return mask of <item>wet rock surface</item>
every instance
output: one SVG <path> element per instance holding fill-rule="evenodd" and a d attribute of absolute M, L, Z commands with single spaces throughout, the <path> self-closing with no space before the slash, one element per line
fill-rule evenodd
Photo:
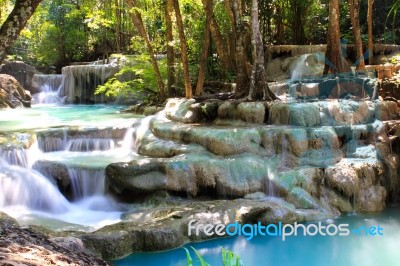
<path fill-rule="evenodd" d="M 340 100 L 336 99 L 313 102 L 217 102 L 197 103 L 192 100 L 173 99 L 166 105 L 166 109 L 145 118 L 133 126 L 131 133 L 132 147 L 139 155 L 130 162 L 112 163 L 106 167 L 106 184 L 107 192 L 134 206 L 124 213 L 120 222 L 89 233 L 75 231 L 67 232 L 46 232 L 56 243 L 78 251 L 84 249 L 95 256 L 110 259 L 118 258 L 136 251 L 155 251 L 175 248 L 192 241 L 198 241 L 211 238 L 201 231 L 200 235 L 188 234 L 188 223 L 193 220 L 198 223 L 265 223 L 315 221 L 332 218 L 347 212 L 381 212 L 388 202 L 396 200 L 399 193 L 400 126 L 398 120 L 399 106 L 394 102 Z M 96 129 L 63 130 L 57 129 L 37 133 L 43 149 L 47 151 L 59 150 L 65 141 L 82 137 L 122 139 L 122 132 Z M 67 186 L 66 166 L 55 162 L 38 161 L 36 166 L 45 170 L 63 186 Z M 215 110 L 213 116 L 207 110 Z"/>
<path fill-rule="evenodd" d="M 162 112 L 148 118 L 141 129 L 132 135 L 139 154 L 144 156 L 127 163 L 113 163 L 106 168 L 106 177 L 108 190 L 117 195 L 134 195 L 151 199 L 157 206 L 132 212 L 125 215 L 122 222 L 80 237 L 97 254 L 106 258 L 129 253 L 137 249 L 151 251 L 176 247 L 188 242 L 202 240 L 205 235 L 198 237 L 188 236 L 187 227 L 191 218 L 196 217 L 203 223 L 252 223 L 258 221 L 269 223 L 279 222 L 312 221 L 335 217 L 345 212 L 381 212 L 390 198 L 396 198 L 399 190 L 398 173 L 398 128 L 397 118 L 398 106 L 387 102 L 340 100 L 328 100 L 319 102 L 254 104 L 250 105 L 250 109 L 260 106 L 266 111 L 263 118 L 244 119 L 239 110 L 240 103 L 228 102 L 218 103 L 216 124 L 202 124 L 204 117 L 194 116 L 188 111 L 194 103 L 179 103 L 176 112 L 167 106 L 168 119 Z M 152 197 L 161 191 L 179 196 L 177 201 L 166 198 L 156 200 Z M 205 197 L 209 199 L 205 201 L 188 200 L 185 195 L 195 199 Z M 265 121 L 277 123 L 265 125 Z"/>
<path fill-rule="evenodd" d="M 65 244 L 56 244 L 59 243 L 64 243 L 69 242 L 60 238 L 51 240 L 42 234 L 29 229 L 20 228 L 15 220 L 3 213 L 0 213 L 0 264 L 3 265 L 82 265 L 108 265 L 106 262 L 93 256 L 83 252 L 83 249 L 74 248 L 71 244 L 67 249 Z M 74 242 L 72 238 L 68 238 L 70 243 Z M 80 240 L 76 238 L 75 242 L 79 242 Z"/>
<path fill-rule="evenodd" d="M 18 61 L 14 62 L 8 63 L 0 67 L 0 74 L 5 74 L 13 76 L 20 84 L 21 86 L 29 91 L 33 94 L 39 92 L 39 90 L 33 86 L 32 81 L 34 74 L 38 73 L 38 71 L 33 67 L 25 63 L 20 61 Z"/>
<path fill-rule="evenodd" d="M 18 82 L 15 78 L 9 75 L 4 74 L 0 74 L 0 108 L 8 108 L 27 107 L 31 107 L 31 96 L 30 92 L 24 89 Z"/>
<path fill-rule="evenodd" d="M 85 245 L 92 253 L 104 258 L 117 258 L 136 251 L 154 251 L 175 248 L 189 242 L 205 240 L 216 237 L 207 236 L 202 228 L 197 236 L 193 230 L 189 236 L 188 225 L 191 220 L 193 224 L 200 223 L 224 224 L 235 223 L 253 223 L 260 220 L 263 225 L 276 222 L 291 223 L 295 221 L 309 221 L 317 219 L 324 219 L 337 215 L 338 211 L 327 213 L 323 211 L 313 210 L 298 210 L 291 204 L 279 199 L 266 197 L 261 199 L 249 200 L 248 199 L 200 201 L 188 200 L 184 201 L 176 199 L 165 200 L 161 206 L 149 206 L 145 209 L 141 209 L 127 213 L 123 216 L 123 220 L 119 223 L 105 227 L 95 232 L 79 236 Z"/>

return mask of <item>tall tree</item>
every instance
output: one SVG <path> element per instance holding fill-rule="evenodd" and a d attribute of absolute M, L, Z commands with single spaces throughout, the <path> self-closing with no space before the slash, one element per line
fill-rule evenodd
<path fill-rule="evenodd" d="M 368 13 L 367 17 L 368 31 L 368 56 L 369 54 L 368 61 L 371 66 L 373 63 L 373 37 L 372 22 L 372 18 L 373 12 L 372 11 L 374 0 L 368 0 Z"/>
<path fill-rule="evenodd" d="M 145 28 L 143 22 L 140 12 L 138 10 L 138 6 L 136 0 L 127 0 L 127 2 L 128 6 L 132 9 L 130 13 L 131 16 L 134 24 L 141 36 L 144 40 L 145 41 L 150 58 L 153 67 L 156 75 L 159 93 L 160 100 L 162 101 L 165 99 L 164 84 L 155 55 L 154 50 L 151 43 Z"/>
<path fill-rule="evenodd" d="M 265 66 L 264 51 L 261 33 L 260 28 L 259 16 L 258 15 L 259 10 L 258 5 L 258 0 L 252 0 L 251 24 L 252 30 L 251 42 L 252 44 L 252 57 L 253 61 L 250 81 L 250 85 L 248 97 L 249 100 L 253 100 L 253 98 L 259 98 L 260 93 L 263 100 L 274 100 L 278 98 L 270 90 L 267 83 L 266 79 Z"/>
<path fill-rule="evenodd" d="M 185 95 L 187 99 L 189 99 L 193 97 L 192 89 L 191 84 L 187 54 L 187 46 L 182 17 L 181 14 L 178 0 L 174 0 L 174 6 L 179 36 L 181 49 L 181 58 L 183 66 L 184 77 L 185 89 Z"/>
<path fill-rule="evenodd" d="M 291 28 L 293 32 L 293 43 L 296 44 L 305 44 L 306 40 L 305 30 L 306 20 L 308 13 L 309 6 L 311 5 L 311 1 L 307 0 L 290 0 L 289 2 L 290 16 L 287 18 L 289 19 Z"/>
<path fill-rule="evenodd" d="M 16 0 L 14 7 L 4 23 L 2 25 L 0 29 L 0 63 L 5 59 L 8 50 L 12 45 L 19 35 L 21 31 L 25 26 L 27 22 L 34 12 L 35 10 L 42 0 Z"/>
<path fill-rule="evenodd" d="M 118 54 L 121 53 L 121 46 L 120 48 L 121 43 L 120 39 L 121 25 L 121 13 L 119 0 L 114 0 L 115 9 L 116 23 L 115 31 L 116 45 L 116 49 Z"/>
<path fill-rule="evenodd" d="M 233 33 L 235 40 L 235 60 L 236 70 L 235 68 L 236 76 L 236 97 L 240 98 L 248 96 L 248 89 L 249 79 L 251 71 L 251 65 L 246 56 L 244 44 L 244 38 L 245 32 L 247 28 L 243 19 L 243 6 L 240 0 L 226 0 L 229 1 L 229 6 L 230 10 L 228 12 L 232 12 L 233 26 Z"/>
<path fill-rule="evenodd" d="M 258 0 L 252 0 L 251 17 L 251 23 L 250 27 L 251 35 L 252 61 L 247 57 L 245 41 L 245 36 L 249 28 L 244 19 L 245 15 L 244 8 L 245 8 L 244 3 L 240 0 L 230 0 L 230 10 L 233 14 L 236 55 L 236 91 L 234 97 L 237 98 L 245 98 L 251 100 L 260 99 L 269 100 L 273 100 L 277 99 L 274 93 L 270 90 L 266 81 L 265 71 L 263 42 L 261 37 L 259 20 L 258 15 Z"/>
<path fill-rule="evenodd" d="M 363 53 L 363 47 L 362 45 L 361 34 L 359 16 L 360 4 L 360 0 L 348 0 L 349 3 L 350 15 L 351 22 L 354 41 L 354 46 L 356 53 L 357 61 L 356 70 L 365 70 L 365 65 Z"/>
<path fill-rule="evenodd" d="M 327 47 L 325 57 L 325 63 L 324 74 L 334 74 L 347 71 L 349 66 L 346 66 L 346 63 L 342 54 L 341 46 L 340 41 L 340 35 L 339 12 L 339 0 L 329 0 L 329 19 L 327 39 Z"/>
<path fill-rule="evenodd" d="M 204 7 L 206 16 L 205 31 L 204 30 L 203 46 L 202 48 L 200 64 L 198 78 L 195 93 L 196 96 L 199 96 L 201 94 L 203 87 L 206 69 L 207 56 L 208 48 L 209 50 L 210 38 L 210 29 L 212 10 L 212 0 L 206 0 L 206 3 Z"/>
<path fill-rule="evenodd" d="M 166 0 L 165 3 L 165 9 L 166 31 L 166 39 L 167 45 L 166 43 L 167 59 L 167 87 L 168 95 L 172 97 L 173 91 L 173 86 L 175 82 L 175 65 L 174 67 L 175 61 L 174 51 L 173 38 L 173 27 L 172 18 L 174 7 L 174 0 Z"/>

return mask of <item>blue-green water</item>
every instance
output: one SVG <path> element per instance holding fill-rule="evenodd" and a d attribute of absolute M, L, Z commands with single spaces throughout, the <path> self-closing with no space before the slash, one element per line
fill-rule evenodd
<path fill-rule="evenodd" d="M 34 129 L 55 127 L 68 126 L 108 126 L 120 123 L 135 116 L 128 113 L 121 113 L 122 106 L 110 105 L 33 105 L 32 108 L 8 109 L 0 109 L 0 132 L 15 131 Z"/>
<path fill-rule="evenodd" d="M 225 238 L 185 245 L 188 249 L 191 245 L 198 250 L 210 265 L 222 265 L 221 254 L 221 247 L 227 248 L 240 256 L 245 266 L 289 266 L 293 265 L 302 266 L 322 265 L 327 266 L 373 266 L 400 265 L 400 207 L 392 207 L 380 214 L 343 216 L 330 222 L 338 223 L 348 223 L 350 229 L 357 228 L 361 226 L 383 226 L 383 236 L 371 236 L 352 234 L 345 236 L 326 237 L 322 236 L 305 236 L 289 237 L 286 241 L 282 241 L 280 237 L 256 237 L 249 241 L 242 237 Z M 187 265 L 185 252 L 181 247 L 170 251 L 153 253 L 135 253 L 123 259 L 112 262 L 118 266 L 135 265 L 182 266 Z M 194 265 L 200 265 L 193 251 L 191 251 Z"/>

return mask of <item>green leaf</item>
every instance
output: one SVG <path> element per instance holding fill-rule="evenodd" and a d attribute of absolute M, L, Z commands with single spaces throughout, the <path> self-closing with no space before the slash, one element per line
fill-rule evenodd
<path fill-rule="evenodd" d="M 211 266 L 211 265 L 205 262 L 205 261 L 202 257 L 200 253 L 193 247 L 191 247 L 194 251 L 198 258 L 201 264 L 201 266 Z"/>
<path fill-rule="evenodd" d="M 240 257 L 231 251 L 224 248 L 222 248 L 222 257 L 223 265 L 226 266 L 243 266 L 243 262 L 241 261 Z"/>
<path fill-rule="evenodd" d="M 193 261 L 190 254 L 189 250 L 186 248 L 182 248 L 185 250 L 186 254 L 187 262 L 188 266 L 193 266 Z"/>

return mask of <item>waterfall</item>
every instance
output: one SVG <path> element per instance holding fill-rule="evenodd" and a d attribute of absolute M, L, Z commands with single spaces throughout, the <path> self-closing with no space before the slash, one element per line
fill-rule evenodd
<path fill-rule="evenodd" d="M 142 139 L 149 131 L 151 121 L 156 117 L 156 115 L 152 115 L 146 117 L 142 119 L 137 123 L 135 124 L 130 128 L 128 130 L 124 138 L 122 147 L 125 149 L 131 149 L 135 151 L 137 151 L 138 147 L 141 142 Z"/>
<path fill-rule="evenodd" d="M 67 211 L 69 209 L 70 205 L 64 196 L 59 192 L 58 188 L 45 177 L 39 173 L 31 169 L 10 165 L 0 158 L 0 208 L 11 206 L 24 206 L 34 210 L 45 211 L 52 213 L 58 213 Z"/>
<path fill-rule="evenodd" d="M 324 56 L 320 53 L 316 53 L 314 54 L 304 54 L 298 57 L 298 59 L 293 63 L 291 73 L 291 80 L 293 81 L 306 79 L 315 78 L 321 76 L 323 71 L 324 63 Z"/>
<path fill-rule="evenodd" d="M 68 168 L 68 173 L 69 173 L 72 191 L 73 197 L 76 200 L 82 199 L 89 196 L 100 195 L 104 194 L 104 190 L 105 174 L 104 169 L 95 169 L 73 168 Z"/>
<path fill-rule="evenodd" d="M 15 165 L 23 167 L 28 167 L 28 157 L 26 149 L 25 149 L 21 147 L 9 147 L 11 148 L 0 149 L 0 158 L 2 158 L 7 163 L 11 165 Z"/>
<path fill-rule="evenodd" d="M 114 149 L 115 144 L 113 139 L 107 138 L 78 138 L 74 139 L 69 139 L 66 145 L 66 150 L 69 151 L 78 151 L 82 152 L 89 151 L 103 151 L 107 150 Z"/>
<path fill-rule="evenodd" d="M 66 103 L 79 103 L 81 104 L 99 102 L 104 102 L 104 95 L 94 95 L 95 90 L 98 86 L 103 84 L 119 70 L 118 66 L 114 64 L 105 64 L 103 65 L 73 65 L 62 68 L 62 83 L 58 92 L 60 96 L 65 96 Z"/>
<path fill-rule="evenodd" d="M 61 103 L 62 99 L 58 93 L 62 80 L 62 75 L 52 75 L 34 74 L 32 81 L 33 87 L 39 92 L 33 95 L 33 102 L 36 104 L 50 104 Z"/>
<path fill-rule="evenodd" d="M 272 165 L 269 165 L 268 168 L 268 188 L 267 186 L 268 192 L 268 196 L 273 197 L 277 196 L 276 195 L 276 191 L 274 183 L 274 179 L 276 178 L 276 169 L 273 169 Z"/>
<path fill-rule="evenodd" d="M 287 136 L 283 135 L 280 140 L 281 142 L 281 152 L 280 156 L 281 160 L 280 161 L 280 165 L 279 165 L 281 169 L 287 169 L 289 166 L 290 161 L 289 154 L 289 143 L 287 139 Z"/>
<path fill-rule="evenodd" d="M 119 161 L 129 161 L 136 155 L 131 148 L 134 141 L 133 133 L 139 124 L 133 125 L 130 130 L 126 129 L 137 119 L 133 118 L 113 120 L 106 116 L 107 124 L 97 127 L 93 126 L 87 127 L 55 127 L 35 130 L 36 142 L 34 137 L 24 138 L 18 134 L 16 138 L 2 143 L 0 147 L 0 211 L 4 212 L 18 220 L 21 225 L 42 224 L 46 220 L 46 226 L 53 224 L 58 228 L 69 228 L 74 225 L 83 230 L 91 230 L 120 221 L 123 206 L 105 194 L 105 168 L 108 164 Z M 67 112 L 72 119 L 88 119 L 80 112 L 55 105 L 53 110 L 46 107 L 38 107 L 38 113 L 48 118 L 50 112 Z M 124 132 L 130 144 L 122 147 Z M 113 109 L 107 111 L 105 115 L 110 114 L 114 116 Z M 30 112 L 25 119 L 29 120 L 33 117 Z M 86 107 L 77 106 L 78 111 L 82 109 L 86 111 Z M 81 225 L 89 226 L 82 229 Z M 9 121 L 1 117 L 2 121 Z"/>
<path fill-rule="evenodd" d="M 42 151 L 45 152 L 51 152 L 64 150 L 66 146 L 67 142 L 67 133 L 68 133 L 66 128 L 62 128 L 64 129 L 61 129 L 61 133 L 60 135 L 60 130 L 55 130 L 54 133 L 48 133 L 48 131 L 47 131 L 42 134 L 38 134 L 37 137 L 38 148 Z"/>
<path fill-rule="evenodd" d="M 95 90 L 98 86 L 103 84 L 111 77 L 119 71 L 119 67 L 113 63 L 114 64 L 94 65 L 73 65 L 62 68 L 62 75 L 51 75 L 35 74 L 32 81 L 33 89 L 39 93 L 33 94 L 33 103 L 40 104 L 73 103 L 82 104 L 104 102 L 104 95 L 94 95 Z"/>

